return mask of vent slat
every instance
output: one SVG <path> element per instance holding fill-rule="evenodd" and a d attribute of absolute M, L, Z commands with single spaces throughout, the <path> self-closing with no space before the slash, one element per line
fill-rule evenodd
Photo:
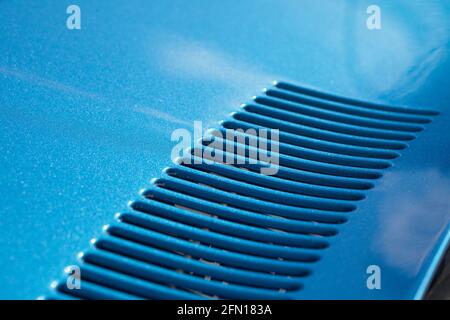
<path fill-rule="evenodd" d="M 94 282 L 117 291 L 147 299 L 198 299 L 200 298 L 196 295 L 187 291 L 178 290 L 174 290 L 169 286 L 163 285 L 153 282 L 147 281 L 141 277 L 136 277 L 136 274 L 131 274 L 117 268 L 117 264 L 112 263 L 105 267 L 99 264 L 95 264 L 85 261 L 81 270 L 84 279 Z"/>
<path fill-rule="evenodd" d="M 240 269 L 214 263 L 204 261 L 200 259 L 188 258 L 178 254 L 172 253 L 148 246 L 146 246 L 113 237 L 106 239 L 98 240 L 95 244 L 97 248 L 135 259 L 140 261 L 163 266 L 175 270 L 183 270 L 197 274 L 205 277 L 209 277 L 229 282 L 233 282 L 241 284 L 276 289 L 283 288 L 287 290 L 292 290 L 300 288 L 300 279 L 308 274 L 307 272 L 302 276 L 292 277 L 252 271 Z"/>
<path fill-rule="evenodd" d="M 366 108 L 370 110 L 380 110 L 392 113 L 392 112 L 399 113 L 405 115 L 434 116 L 438 115 L 439 113 L 435 111 L 431 110 L 426 110 L 414 108 L 398 107 L 358 100 L 331 94 L 295 85 L 290 83 L 284 82 L 276 82 L 275 87 L 293 92 L 302 94 L 323 99 L 324 100 L 333 101 L 345 104 L 351 106 L 356 106 Z M 423 117 L 414 117 L 412 116 L 406 119 L 414 119 L 415 122 L 422 121 L 421 123 L 429 123 L 431 119 Z"/>
<path fill-rule="evenodd" d="M 287 181 L 291 181 L 305 183 L 313 185 L 331 187 L 343 188 L 361 190 L 371 189 L 373 185 L 370 181 L 346 177 L 341 177 L 295 169 L 279 166 L 278 171 L 271 177 L 276 177 Z M 234 165 L 235 167 L 240 168 L 254 172 L 260 172 L 261 168 L 259 165 L 254 165 L 246 163 L 239 163 Z M 207 155 L 203 158 L 209 158 Z M 188 164 L 189 160 L 186 161 Z"/>
<path fill-rule="evenodd" d="M 302 248 L 324 248 L 328 246 L 328 242 L 320 237 L 312 237 L 308 235 L 283 232 L 278 232 L 228 221 L 196 213 L 186 210 L 182 210 L 176 207 L 159 203 L 156 201 L 136 201 L 130 206 L 135 210 L 146 213 L 145 214 L 133 213 L 123 213 L 120 217 L 122 220 L 132 222 L 136 220 L 148 220 L 148 214 L 169 219 L 185 224 L 194 226 L 200 228 L 206 228 L 214 232 L 218 232 L 222 234 L 233 236 L 238 239 L 242 238 L 248 240 L 259 241 L 263 243 L 272 243 L 276 245 L 282 245 Z"/>
<path fill-rule="evenodd" d="M 404 133 L 396 131 L 370 128 L 339 123 L 328 120 L 320 119 L 308 116 L 280 110 L 275 110 L 254 104 L 247 104 L 242 107 L 247 112 L 270 117 L 274 119 L 285 121 L 292 124 L 305 126 L 333 132 L 362 137 L 390 140 L 410 141 L 414 139 L 415 135 L 408 133 Z"/>
<path fill-rule="evenodd" d="M 221 298 L 236 299 L 247 299 L 254 297 L 257 299 L 280 299 L 286 296 L 276 290 L 272 290 L 264 288 L 257 288 L 228 283 L 225 286 L 223 282 L 213 280 L 209 280 L 182 272 L 178 272 L 147 263 L 140 262 L 121 255 L 96 250 L 84 259 L 89 264 L 89 272 L 100 281 L 114 280 L 114 285 L 120 280 L 120 287 L 130 292 L 152 299 L 158 298 L 169 299 L 190 299 L 199 298 L 191 291 L 196 291 L 212 296 L 219 292 Z M 108 271 L 102 272 L 99 276 L 98 267 Z M 169 287 L 164 286 L 163 283 L 171 284 Z M 174 290 L 171 286 L 173 286 L 181 290 Z M 110 277 L 104 277 L 105 273 Z M 95 268 L 91 267 L 95 264 Z"/>
<path fill-rule="evenodd" d="M 206 174 L 196 170 L 190 170 L 178 168 L 172 168 L 165 171 L 171 177 L 196 183 L 200 183 L 206 185 L 222 190 L 274 203 L 295 206 L 302 202 L 302 207 L 324 210 L 333 210 L 346 212 L 354 210 L 354 205 L 349 201 L 327 197 L 318 197 L 306 195 L 296 194 L 289 192 L 285 192 L 258 186 L 256 185 L 234 180 L 216 175 Z"/>
<path fill-rule="evenodd" d="M 259 96 L 255 98 L 255 103 L 280 110 L 283 110 L 321 119 L 328 120 L 340 123 L 376 129 L 383 129 L 396 131 L 413 132 L 419 132 L 424 129 L 423 125 L 415 124 L 408 124 L 408 123 L 368 118 L 322 109 L 298 103 L 294 103 L 273 97 L 267 96 Z"/>
<path fill-rule="evenodd" d="M 299 171 L 304 171 L 334 176 L 347 178 L 370 179 L 377 179 L 381 177 L 381 173 L 377 170 L 373 169 L 364 169 L 356 167 L 350 167 L 308 160 L 294 157 L 282 154 L 279 154 L 278 167 L 289 168 L 295 169 Z M 234 153 L 224 152 L 216 148 L 204 146 L 201 149 L 197 148 L 193 149 L 194 154 L 205 154 L 205 149 L 207 154 L 214 152 L 219 161 L 226 162 L 227 157 L 236 159 L 234 163 L 249 163 L 248 157 L 242 157 Z M 266 167 L 269 165 L 261 164 Z M 254 148 L 249 148 L 255 150 Z"/>
<path fill-rule="evenodd" d="M 247 112 L 237 112 L 232 115 L 234 119 L 239 120 L 253 124 L 261 125 L 267 128 L 276 129 L 285 132 L 330 142 L 334 142 L 354 146 L 361 146 L 381 149 L 400 150 L 406 148 L 407 145 L 403 142 L 392 141 L 372 138 L 363 138 L 356 136 L 328 131 L 289 123 L 268 117 Z"/>
<path fill-rule="evenodd" d="M 120 221 L 151 230 L 161 232 L 208 245 L 227 250 L 251 255 L 278 259 L 280 258 L 295 261 L 314 261 L 318 259 L 318 253 L 316 249 L 321 249 L 325 247 L 324 243 L 309 241 L 311 242 L 302 242 L 303 246 L 302 248 L 290 246 L 284 246 L 249 240 L 242 237 L 234 237 L 219 233 L 206 229 L 197 228 L 190 225 L 162 218 L 149 214 L 144 217 L 137 214 L 131 215 L 123 214 Z"/>
<path fill-rule="evenodd" d="M 334 199 L 349 200 L 362 200 L 365 196 L 363 192 L 355 190 L 349 190 L 342 188 L 316 185 L 279 179 L 273 176 L 262 175 L 258 173 L 247 170 L 242 170 L 230 165 L 221 164 L 217 163 L 211 164 L 198 163 L 192 164 L 183 164 L 183 167 L 176 167 L 168 169 L 176 173 L 181 170 L 195 170 L 207 173 L 212 173 L 232 179 L 261 186 L 268 188 L 291 193 Z"/>
<path fill-rule="evenodd" d="M 154 184 L 159 187 L 180 192 L 219 203 L 225 203 L 231 206 L 248 210 L 255 211 L 267 214 L 274 214 L 300 220 L 319 219 L 324 216 L 328 217 L 336 213 L 349 212 L 349 209 L 353 209 L 353 207 L 349 207 L 341 208 L 342 211 L 334 210 L 334 211 L 290 206 L 281 204 L 269 203 L 261 200 L 227 192 L 221 190 L 210 188 L 190 182 L 170 179 L 164 178 L 166 179 L 157 179 Z"/>
<path fill-rule="evenodd" d="M 311 261 L 289 261 L 250 255 L 237 252 L 224 250 L 200 243 L 195 243 L 190 241 L 147 229 L 143 229 L 133 225 L 122 223 L 119 225 L 113 225 L 108 228 L 107 232 L 120 238 L 123 238 L 143 244 L 154 246 L 165 250 L 169 250 L 177 252 L 183 252 L 191 256 L 221 263 L 225 265 L 249 270 L 295 276 L 301 276 L 310 271 L 309 267 L 310 263 L 315 261 L 316 258 Z"/>
<path fill-rule="evenodd" d="M 283 142 L 278 142 L 277 145 L 279 149 L 279 153 L 303 159 L 332 164 L 361 168 L 376 169 L 385 169 L 390 167 L 391 163 L 383 159 L 376 159 L 358 156 L 351 156 L 317 150 L 310 148 L 301 147 L 287 144 Z M 223 137 L 221 133 L 212 132 L 213 139 L 219 142 L 226 144 L 225 146 L 233 145 L 240 147 L 244 141 L 248 141 L 255 138 L 252 135 L 244 133 L 235 133 L 235 134 Z M 256 141 L 265 143 L 270 151 L 272 147 L 270 140 L 259 138 Z M 207 144 L 208 140 L 203 143 Z"/>
<path fill-rule="evenodd" d="M 325 141 L 314 138 L 301 136 L 286 132 L 280 131 L 279 136 L 280 142 L 296 146 L 308 148 L 326 152 L 335 153 L 344 155 L 365 157 L 369 158 L 390 159 L 398 158 L 399 153 L 392 150 L 386 150 L 368 147 L 369 146 L 354 146 L 335 142 Z M 222 126 L 227 129 L 241 129 L 245 130 L 250 129 L 255 129 L 266 128 L 263 126 L 233 119 L 221 122 Z"/>
<path fill-rule="evenodd" d="M 129 299 L 138 300 L 143 298 L 138 296 L 115 290 L 97 283 L 91 282 L 88 277 L 84 277 L 84 269 L 83 271 L 83 281 L 81 285 L 80 289 L 68 289 L 65 283 L 61 283 L 57 286 L 57 290 L 65 295 L 73 296 L 76 299 L 82 299 L 105 300 L 131 300 Z M 55 299 L 59 298 L 56 295 Z"/>
<path fill-rule="evenodd" d="M 391 167 L 391 162 L 383 160 L 376 160 L 359 157 L 352 157 L 340 155 L 332 156 L 328 153 L 288 146 L 286 144 L 277 142 L 276 147 L 278 148 L 279 158 L 289 164 L 288 160 L 291 160 L 303 163 L 316 163 L 319 165 L 337 168 L 348 167 L 349 170 L 360 171 L 366 172 L 373 169 L 373 173 L 378 169 L 385 169 Z M 247 141 L 240 141 L 244 138 L 234 139 L 231 137 L 224 139 L 220 137 L 212 137 L 201 143 L 206 147 L 212 146 L 219 154 L 219 151 L 233 153 L 236 157 L 243 156 L 250 158 L 254 158 L 258 151 L 256 144 L 260 142 L 264 145 L 265 150 L 269 153 L 276 153 L 272 151 L 274 146 L 269 141 L 266 145 L 266 140 L 254 140 L 250 146 Z M 367 170 L 362 170 L 363 168 Z"/>
<path fill-rule="evenodd" d="M 297 220 L 290 218 L 279 216 L 274 211 L 271 215 L 262 214 L 257 212 L 244 210 L 202 199 L 202 198 L 179 193 L 170 190 L 157 188 L 152 188 L 143 192 L 143 195 L 151 199 L 182 206 L 221 217 L 234 221 L 257 226 L 277 229 L 289 232 L 306 233 L 329 234 L 331 235 L 337 232 L 335 228 L 325 224 L 337 224 L 344 223 L 347 219 L 342 215 L 325 215 L 317 217 L 311 217 L 307 220 Z"/>

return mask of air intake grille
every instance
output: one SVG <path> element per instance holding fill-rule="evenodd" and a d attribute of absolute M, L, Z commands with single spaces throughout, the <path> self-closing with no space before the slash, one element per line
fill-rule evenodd
<path fill-rule="evenodd" d="M 152 180 L 152 187 L 142 192 L 142 197 L 131 203 L 129 212 L 118 214 L 114 222 L 105 228 L 105 234 L 93 243 L 93 247 L 80 257 L 82 285 L 80 290 L 68 290 L 65 279 L 55 285 L 55 289 L 47 298 L 148 298 L 171 299 L 221 298 L 244 299 L 295 299 L 305 277 L 314 277 L 314 266 L 325 250 L 332 250 L 332 239 L 338 236 L 341 224 L 351 223 L 351 214 L 374 183 L 424 127 L 436 113 L 430 111 L 387 106 L 353 100 L 315 91 L 280 81 L 220 124 L 219 132 L 228 129 L 272 128 L 279 129 L 279 171 L 273 176 L 261 175 L 255 165 L 244 164 L 206 163 L 192 164 L 181 158 L 178 164 L 164 170 L 163 177 Z M 214 138 L 237 147 L 238 142 L 224 138 L 216 134 Z M 205 144 L 190 151 L 196 156 L 199 147 L 203 151 L 210 147 Z M 240 157 L 237 153 L 223 152 L 223 156 Z"/>

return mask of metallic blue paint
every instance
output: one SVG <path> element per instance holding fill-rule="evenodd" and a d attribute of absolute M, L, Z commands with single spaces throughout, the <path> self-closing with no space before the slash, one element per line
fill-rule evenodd
<path fill-rule="evenodd" d="M 111 222 L 114 212 L 125 210 L 127 202 L 170 162 L 170 134 L 176 127 L 190 128 L 195 119 L 212 126 L 275 79 L 292 81 L 344 96 L 439 111 L 438 115 L 376 184 L 351 218 L 315 267 L 313 276 L 305 279 L 305 287 L 296 297 L 301 299 L 328 298 L 421 298 L 449 239 L 450 201 L 450 141 L 448 131 L 450 120 L 449 69 L 450 2 L 446 1 L 376 1 L 382 9 L 382 30 L 370 31 L 365 27 L 366 9 L 371 1 L 140 1 L 79 1 L 82 12 L 82 29 L 70 31 L 65 28 L 66 8 L 73 1 L 0 1 L 0 129 L 0 209 L 0 298 L 34 298 L 44 293 L 51 281 L 59 277 L 64 266 L 72 263 L 78 251 L 87 249 L 90 238 L 100 234 L 102 225 Z M 366 266 L 377 264 L 382 268 L 382 290 L 366 290 Z"/>

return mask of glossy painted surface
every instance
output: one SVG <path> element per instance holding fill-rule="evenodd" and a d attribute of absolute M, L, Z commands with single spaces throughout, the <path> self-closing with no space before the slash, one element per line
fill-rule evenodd
<path fill-rule="evenodd" d="M 65 28 L 66 7 L 73 2 L 41 1 L 35 4 L 24 1 L 0 1 L 0 178 L 0 246 L 0 298 L 33 298 L 44 293 L 51 281 L 59 277 L 64 266 L 73 262 L 77 253 L 89 246 L 89 239 L 100 234 L 102 225 L 110 222 L 115 212 L 123 210 L 129 200 L 170 162 L 171 132 L 178 127 L 191 128 L 194 120 L 204 120 L 204 126 L 213 125 L 274 80 L 290 80 L 342 95 L 400 105 L 416 106 L 442 112 L 396 161 L 364 201 L 319 263 L 297 298 L 419 298 L 447 236 L 450 216 L 450 142 L 448 131 L 450 104 L 449 56 L 450 4 L 446 1 L 376 1 L 382 9 L 382 30 L 370 32 L 365 26 L 368 1 L 255 1 L 76 1 L 82 11 L 82 29 L 70 31 Z M 374 264 L 382 267 L 382 290 L 366 290 L 366 267 Z"/>

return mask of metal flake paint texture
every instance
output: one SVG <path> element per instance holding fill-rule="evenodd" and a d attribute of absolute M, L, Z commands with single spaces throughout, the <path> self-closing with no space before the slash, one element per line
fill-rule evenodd
<path fill-rule="evenodd" d="M 111 222 L 115 213 L 126 209 L 128 200 L 136 198 L 138 190 L 149 185 L 150 178 L 161 176 L 161 170 L 170 164 L 171 134 L 175 128 L 191 128 L 195 119 L 212 126 L 275 80 L 289 81 L 343 96 L 394 105 L 417 107 L 440 112 L 375 184 L 352 217 L 314 268 L 314 275 L 306 279 L 304 289 L 295 297 L 301 299 L 327 298 L 400 299 L 421 298 L 449 239 L 450 201 L 450 141 L 448 127 L 450 120 L 449 42 L 450 28 L 450 5 L 448 1 L 376 1 L 382 10 L 382 30 L 370 31 L 366 27 L 368 1 L 94 1 L 78 1 L 82 14 L 82 30 L 68 30 L 65 25 L 68 1 L 0 1 L 0 192 L 0 299 L 32 299 L 46 293 L 52 280 L 59 279 L 65 266 L 73 263 L 78 252 L 88 249 L 90 239 L 101 234 L 103 225 Z M 380 265 L 382 272 L 382 290 L 366 290 L 367 265 Z"/>

